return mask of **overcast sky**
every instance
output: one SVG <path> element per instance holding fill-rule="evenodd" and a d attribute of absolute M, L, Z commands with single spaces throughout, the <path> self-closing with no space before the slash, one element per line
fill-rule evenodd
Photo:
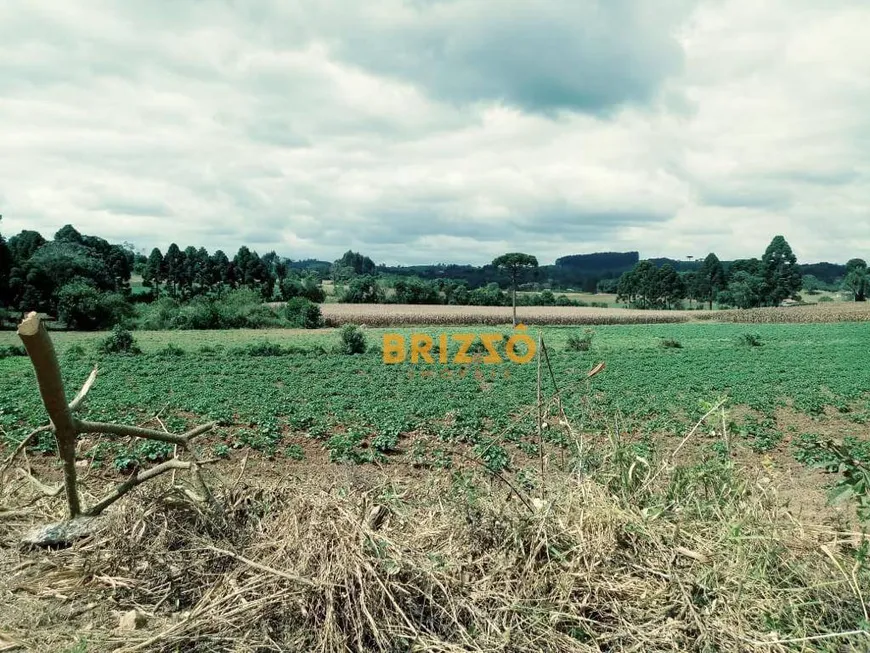
<path fill-rule="evenodd" d="M 27 228 L 49 235 L 68 222 L 81 231 L 147 249 L 175 242 L 234 252 L 240 244 L 293 257 L 333 260 L 350 247 L 386 263 L 486 262 L 504 251 L 528 251 L 545 263 L 570 253 L 638 249 L 642 256 L 701 256 L 712 250 L 726 258 L 760 255 L 774 234 L 785 234 L 801 261 L 842 260 L 870 253 L 870 3 L 864 0 L 442 0 L 3 0 L 0 4 L 0 229 L 7 236 Z"/>

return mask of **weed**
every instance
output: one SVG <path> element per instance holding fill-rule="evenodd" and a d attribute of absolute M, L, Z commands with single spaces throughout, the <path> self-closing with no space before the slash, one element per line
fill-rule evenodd
<path fill-rule="evenodd" d="M 578 351 L 585 352 L 590 350 L 595 333 L 593 329 L 585 329 L 582 335 L 573 332 L 567 339 L 566 348 L 569 351 Z"/>
<path fill-rule="evenodd" d="M 305 454 L 304 450 L 301 445 L 297 444 L 290 444 L 284 449 L 284 453 L 285 457 L 295 461 L 300 461 L 305 458 Z"/>
<path fill-rule="evenodd" d="M 140 354 L 141 350 L 130 332 L 119 325 L 116 325 L 110 334 L 101 343 L 99 347 L 100 352 L 106 354 Z"/>
<path fill-rule="evenodd" d="M 760 335 L 751 333 L 744 333 L 739 336 L 737 340 L 739 345 L 743 346 L 752 347 L 759 347 L 763 345 Z"/>
<path fill-rule="evenodd" d="M 485 444 L 481 443 L 474 447 L 474 455 L 480 459 L 489 471 L 494 473 L 498 473 L 506 469 L 509 465 L 510 461 L 510 457 L 506 449 L 501 445 L 491 442 Z"/>
<path fill-rule="evenodd" d="M 783 437 L 783 433 L 777 429 L 776 422 L 771 418 L 764 418 L 760 421 L 753 416 L 749 416 L 737 430 L 742 438 L 749 440 L 749 446 L 757 453 L 764 453 L 773 450 L 781 441 Z"/>
<path fill-rule="evenodd" d="M 175 345 L 169 342 L 168 344 L 156 352 L 156 356 L 163 358 L 169 358 L 178 357 L 186 355 L 186 351 Z"/>
<path fill-rule="evenodd" d="M 683 348 L 682 342 L 672 338 L 666 338 L 661 340 L 660 347 L 664 349 L 679 349 Z"/>
<path fill-rule="evenodd" d="M 367 344 L 365 334 L 359 326 L 352 324 L 347 324 L 340 330 L 340 341 L 339 348 L 340 352 L 348 355 L 363 354 L 367 348 Z"/>
<path fill-rule="evenodd" d="M 384 432 L 386 433 L 381 433 L 374 437 L 371 442 L 372 446 L 377 450 L 385 453 L 395 451 L 399 440 L 398 434 L 394 432 Z"/>

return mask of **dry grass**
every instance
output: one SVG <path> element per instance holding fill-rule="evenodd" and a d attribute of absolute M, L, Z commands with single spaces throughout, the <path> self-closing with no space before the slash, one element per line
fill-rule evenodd
<path fill-rule="evenodd" d="M 816 323 L 857 322 L 870 321 L 870 302 L 830 302 L 801 306 L 722 311 L 715 313 L 715 319 L 719 321 L 747 323 Z"/>
<path fill-rule="evenodd" d="M 0 521 L 4 549 L 0 549 L 0 633 L 40 651 L 67 651 L 80 636 L 91 651 L 234 652 L 273 651 L 710 651 L 865 650 L 870 641 L 863 635 L 842 636 L 864 617 L 860 594 L 868 590 L 866 571 L 854 572 L 854 557 L 833 532 L 802 527 L 775 507 L 768 492 L 734 479 L 712 503 L 701 485 L 688 486 L 675 469 L 656 478 L 663 494 L 682 488 L 667 510 L 652 509 L 652 495 L 633 484 L 614 485 L 627 471 L 614 466 L 596 480 L 563 479 L 531 513 L 500 487 L 473 497 L 442 480 L 442 485 L 367 478 L 342 487 L 294 483 L 277 489 L 247 487 L 221 492 L 225 515 L 218 520 L 170 497 L 146 496 L 145 508 L 127 500 L 109 517 L 104 531 L 94 539 L 63 551 L 15 553 L 9 542 L 28 519 Z M 132 633 L 113 633 L 119 613 L 136 607 L 149 616 L 146 629 Z M 366 518 L 379 505 L 387 518 L 375 525 Z"/>
<path fill-rule="evenodd" d="M 862 303 L 837 302 L 804 306 L 715 311 L 673 310 L 641 310 L 617 308 L 563 307 L 517 307 L 518 319 L 527 325 L 555 325 L 661 324 L 700 321 L 715 321 L 749 323 L 825 323 L 855 321 L 870 321 L 870 302 Z M 431 305 L 401 305 L 323 304 L 321 307 L 327 326 L 338 326 L 349 323 L 364 324 L 374 327 L 413 325 L 484 325 L 497 326 L 511 323 L 511 309 L 506 307 Z"/>
<path fill-rule="evenodd" d="M 349 323 L 363 323 L 372 327 L 428 324 L 433 325 L 503 325 L 512 323 L 512 312 L 510 307 L 433 305 L 402 305 L 322 304 L 321 309 L 328 326 L 337 326 Z M 558 325 L 653 324 L 688 322 L 694 311 L 643 311 L 613 308 L 607 309 L 584 307 L 517 307 L 518 320 L 527 325 Z"/>

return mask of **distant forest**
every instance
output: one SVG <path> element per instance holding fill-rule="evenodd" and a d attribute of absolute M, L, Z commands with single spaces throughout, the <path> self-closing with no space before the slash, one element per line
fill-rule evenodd
<path fill-rule="evenodd" d="M 5 239 L 0 233 L 0 324 L 30 309 L 48 313 L 72 328 L 97 329 L 123 322 L 146 328 L 216 328 L 276 325 L 266 302 L 319 302 L 481 305 L 512 305 L 511 288 L 523 291 L 516 296 L 517 305 L 607 306 L 598 300 L 586 303 L 567 297 L 569 290 L 616 295 L 619 302 L 638 308 L 682 308 L 687 300 L 695 307 L 777 305 L 786 299 L 799 301 L 801 292 L 848 291 L 856 301 L 864 301 L 870 285 L 866 262 L 854 258 L 846 264 L 825 263 L 799 264 L 783 236 L 776 236 L 761 258 L 722 262 L 712 253 L 703 260 L 642 259 L 637 251 L 564 255 L 552 265 L 538 265 L 533 254 L 507 254 L 524 258 L 522 269 L 497 264 L 396 266 L 376 265 L 369 256 L 348 250 L 338 261 L 293 260 L 271 251 L 261 255 L 243 245 L 234 253 L 210 252 L 201 246 L 171 244 L 165 252 L 156 247 L 147 255 L 130 244 L 112 244 L 102 238 L 82 234 L 67 224 L 50 239 L 30 229 Z"/>

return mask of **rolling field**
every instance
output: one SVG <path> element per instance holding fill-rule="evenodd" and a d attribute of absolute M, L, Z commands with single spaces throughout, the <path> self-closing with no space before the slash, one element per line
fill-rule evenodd
<path fill-rule="evenodd" d="M 587 352 L 568 347 L 572 336 L 591 334 L 575 327 L 544 327 L 551 366 L 542 365 L 543 422 L 538 431 L 536 364 L 453 363 L 458 345 L 450 344 L 446 365 L 383 364 L 382 335 L 485 333 L 511 335 L 509 327 L 365 328 L 371 351 L 356 356 L 338 353 L 338 329 L 189 332 L 135 332 L 142 354 L 102 355 L 97 345 L 106 334 L 52 333 L 70 397 L 97 363 L 101 369 L 81 416 L 180 432 L 211 418 L 220 421 L 216 431 L 196 441 L 221 510 L 213 512 L 180 492 L 185 474 L 153 480 L 112 507 L 97 535 L 62 551 L 18 552 L 20 531 L 61 518 L 64 501 L 40 484 L 60 482 L 51 436 L 39 438 L 15 470 L 0 470 L 0 647 L 20 643 L 28 649 L 64 653 L 204 650 L 246 652 L 255 650 L 616 651 L 861 650 L 868 640 L 864 603 L 870 581 L 852 505 L 828 507 L 824 490 L 838 478 L 810 468 L 825 453 L 816 446 L 829 436 L 845 440 L 854 458 L 869 461 L 870 377 L 867 324 L 740 324 L 700 323 L 595 326 Z M 82 436 L 77 456 L 82 499 L 89 504 L 132 473 L 173 456 L 173 446 L 152 440 Z M 0 358 L 0 436 L 8 447 L 46 420 L 29 359 L 14 355 Z M 141 612 L 142 625 L 121 633 L 119 615 Z M 0 347 L 17 344 L 15 333 L 3 332 Z M 600 361 L 607 368 L 589 380 L 586 373 Z"/>

